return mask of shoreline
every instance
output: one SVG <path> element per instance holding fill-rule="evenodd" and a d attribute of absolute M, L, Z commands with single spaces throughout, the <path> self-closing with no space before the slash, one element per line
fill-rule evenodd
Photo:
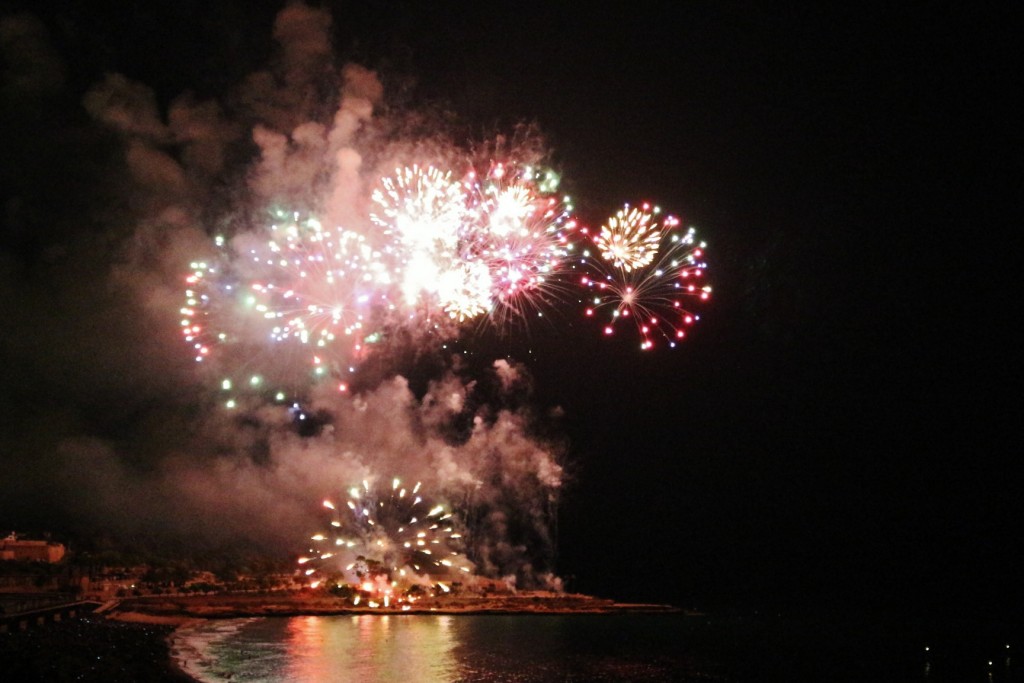
<path fill-rule="evenodd" d="M 612 600 L 577 594 L 562 594 L 535 592 L 522 594 L 481 597 L 446 596 L 424 599 L 412 605 L 375 606 L 353 605 L 341 598 L 300 592 L 279 593 L 223 594 L 201 596 L 148 596 L 123 599 L 106 611 L 107 618 L 129 622 L 169 625 L 177 627 L 193 620 L 228 618 L 360 614 L 587 614 L 688 612 L 670 605 L 616 602 Z"/>

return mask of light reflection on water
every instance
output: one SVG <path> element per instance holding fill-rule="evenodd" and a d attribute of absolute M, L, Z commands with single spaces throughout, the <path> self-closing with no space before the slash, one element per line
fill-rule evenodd
<path fill-rule="evenodd" d="M 451 617 L 444 615 L 427 620 L 385 615 L 358 615 L 349 617 L 328 617 L 304 616 L 287 620 L 286 641 L 289 655 L 280 680 L 297 681 L 364 681 L 447 682 L 457 679 L 456 666 L 452 653 L 455 644 L 451 632 Z"/>
<path fill-rule="evenodd" d="M 422 617 L 377 615 L 354 615 L 350 616 L 303 616 L 286 618 L 222 620 L 209 622 L 179 631 L 173 642 L 174 653 L 185 672 L 202 681 L 239 681 L 266 683 L 281 681 L 329 681 L 426 683 L 454 681 L 458 678 L 453 652 L 455 645 L 451 625 L 452 617 L 444 615 Z"/>
<path fill-rule="evenodd" d="M 178 632 L 171 647 L 189 675 L 206 682 L 350 681 L 362 683 L 535 682 L 558 681 L 626 681 L 729 680 L 684 651 L 679 619 L 663 620 L 653 616 L 421 615 L 396 615 L 367 614 L 213 621 Z"/>
<path fill-rule="evenodd" d="M 368 614 L 255 619 L 214 620 L 177 632 L 172 648 L 188 673 L 201 681 L 262 683 L 322 681 L 380 683 L 456 682 L 460 683 L 637 682 L 713 681 L 735 683 L 773 683 L 894 681 L 912 683 L 1011 683 L 1024 680 L 1015 662 L 1011 662 L 1009 644 L 1024 641 L 1024 633 L 999 625 L 888 622 L 860 620 L 851 616 L 808 620 L 767 617 L 691 617 L 681 614 L 547 615 L 402 615 Z"/>

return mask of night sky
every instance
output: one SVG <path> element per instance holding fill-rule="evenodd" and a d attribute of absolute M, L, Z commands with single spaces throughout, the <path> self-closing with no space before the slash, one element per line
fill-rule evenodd
<path fill-rule="evenodd" d="M 577 318 L 468 346 L 484 364 L 499 356 L 519 360 L 534 378 L 530 401 L 540 417 L 556 406 L 565 411 L 554 428 L 566 441 L 567 479 L 558 518 L 557 571 L 570 589 L 629 600 L 662 601 L 686 606 L 789 609 L 860 606 L 911 613 L 1020 616 L 1024 469 L 1015 450 L 1021 414 L 1019 336 L 1010 332 L 1018 312 L 1007 206 L 1020 189 L 1018 112 L 1009 107 L 1015 74 L 1009 15 L 939 3 L 923 11 L 859 4 L 839 9 L 747 3 L 491 3 L 329 2 L 335 64 L 357 63 L 376 72 L 392 109 L 451 112 L 468 133 L 483 136 L 530 122 L 539 127 L 581 216 L 596 223 L 625 202 L 655 201 L 698 229 L 708 244 L 708 272 L 715 294 L 682 347 L 641 353 L 630 340 L 607 340 Z M 177 321 L 144 316 L 125 323 L 112 291 L 88 289 L 117 270 L 132 230 L 111 228 L 140 203 L 118 180 L 119 146 L 86 115 L 82 97 L 111 72 L 151 88 L 161 113 L 185 91 L 199 101 L 218 98 L 273 57 L 276 2 L 171 3 L 3 3 L 0 283 L 3 434 L 0 438 L 0 526 L 61 532 L 77 505 L 49 488 L 50 480 L 69 486 L 54 445 L 69 438 L 113 445 L 133 473 L 152 467 L 157 449 L 143 438 L 169 433 L 195 415 L 178 341 L 146 341 Z M 234 177 L 218 176 L 220 198 L 231 196 Z M 171 272 L 153 267 L 152 282 Z"/>

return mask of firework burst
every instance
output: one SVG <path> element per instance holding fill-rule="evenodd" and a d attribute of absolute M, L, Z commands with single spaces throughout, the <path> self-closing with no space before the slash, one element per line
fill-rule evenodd
<path fill-rule="evenodd" d="M 660 209 L 645 203 L 638 207 L 632 207 L 627 204 L 603 224 L 592 240 L 603 258 L 614 266 L 628 273 L 642 268 L 652 262 L 656 256 L 665 230 L 671 230 L 678 223 L 674 217 L 668 215 L 660 225 L 657 220 Z"/>
<path fill-rule="evenodd" d="M 594 240 L 598 253 L 596 257 L 585 249 L 581 262 L 585 274 L 580 277 L 580 283 L 587 291 L 585 315 L 591 317 L 608 314 L 602 330 L 605 335 L 613 335 L 619 325 L 632 323 L 640 338 L 640 349 L 652 349 L 659 337 L 672 348 L 686 336 L 687 328 L 699 320 L 699 315 L 692 310 L 692 306 L 708 300 L 712 289 L 704 281 L 706 243 L 696 240 L 696 230 L 692 227 L 683 232 L 677 231 L 679 220 L 670 214 L 662 220 L 658 243 L 633 252 L 636 257 L 627 264 L 622 251 L 609 250 L 604 228 Z M 647 255 L 658 254 L 658 258 L 641 265 Z"/>
<path fill-rule="evenodd" d="M 353 601 L 367 600 L 370 606 L 399 604 L 418 594 L 450 591 L 452 577 L 472 573 L 472 565 L 461 552 L 462 538 L 452 514 L 445 506 L 425 499 L 419 482 L 407 488 L 397 477 L 387 486 L 375 488 L 365 481 L 361 485 L 349 489 L 344 503 L 337 505 L 329 499 L 322 504 L 333 513 L 330 531 L 314 534 L 308 555 L 299 558 L 300 569 L 311 587 L 354 586 Z"/>
<path fill-rule="evenodd" d="M 386 311 L 394 308 L 389 299 L 391 274 L 380 254 L 361 234 L 339 228 L 325 228 L 314 216 L 277 208 L 270 212 L 270 221 L 254 233 L 242 233 L 229 241 L 221 237 L 216 238 L 217 253 L 209 259 L 193 262 L 186 279 L 185 304 L 180 310 L 182 335 L 195 353 L 195 360 L 209 366 L 228 395 L 227 407 L 233 407 L 241 390 L 274 391 L 277 400 L 312 381 L 335 379 L 344 388 L 343 380 L 377 337 Z"/>
<path fill-rule="evenodd" d="M 414 165 L 394 170 L 394 175 L 383 178 L 371 196 L 376 208 L 370 213 L 370 219 L 382 228 L 390 239 L 386 250 L 396 263 L 396 274 L 404 301 L 410 308 L 425 298 L 427 310 L 438 306 L 451 316 L 462 319 L 477 315 L 488 307 L 487 292 L 489 284 L 481 279 L 482 272 L 465 262 L 462 246 L 471 227 L 466 195 L 462 183 L 452 179 L 452 174 L 431 166 L 424 168 Z"/>
<path fill-rule="evenodd" d="M 559 278 L 567 272 L 573 247 L 572 237 L 576 226 L 570 198 L 558 193 L 559 177 L 552 171 L 509 163 L 492 163 L 488 172 L 482 176 L 472 172 L 467 181 L 475 201 L 474 211 L 478 227 L 470 251 L 472 258 L 485 265 L 491 276 L 491 319 L 503 326 L 510 318 L 523 318 L 530 312 L 539 312 L 559 291 Z"/>
<path fill-rule="evenodd" d="M 391 282 L 391 273 L 382 260 L 380 252 L 371 247 L 362 235 L 339 227 L 325 228 L 315 217 L 279 211 L 269 227 L 268 238 L 249 247 L 245 256 L 252 261 L 254 279 L 249 284 L 249 305 L 264 322 L 265 332 L 273 343 L 297 346 L 305 351 L 307 366 L 316 377 L 328 374 L 328 368 L 350 360 L 362 354 L 367 338 L 371 338 L 380 319 L 379 311 L 389 307 L 388 288 Z"/>
<path fill-rule="evenodd" d="M 507 160 L 490 162 L 485 173 L 472 168 L 458 175 L 434 166 L 405 165 L 378 179 L 362 231 L 322 224 L 315 215 L 282 208 L 270 210 L 269 220 L 228 240 L 218 237 L 214 254 L 189 266 L 180 329 L 197 362 L 212 367 L 230 408 L 241 390 L 273 391 L 276 400 L 291 400 L 312 382 L 333 381 L 345 392 L 357 368 L 379 342 L 395 332 L 429 336 L 439 343 L 458 337 L 467 321 L 486 321 L 501 331 L 579 299 L 577 284 L 585 286 L 588 316 L 611 310 L 605 333 L 610 335 L 624 319 L 635 323 L 645 350 L 662 337 L 673 347 L 698 316 L 685 304 L 709 298 L 711 288 L 703 283 L 703 243 L 696 243 L 694 230 L 680 231 L 678 219 L 649 204 L 626 205 L 593 233 L 578 226 L 569 197 L 558 193 L 559 177 L 554 172 Z"/>

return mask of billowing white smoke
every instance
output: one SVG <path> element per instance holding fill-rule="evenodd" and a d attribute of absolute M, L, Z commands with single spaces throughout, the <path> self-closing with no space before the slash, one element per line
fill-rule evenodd
<path fill-rule="evenodd" d="M 135 471 L 111 446 L 94 439 L 67 439 L 59 446 L 56 488 L 65 499 L 62 504 L 76 509 L 90 521 L 133 533 L 186 533 L 217 542 L 244 540 L 275 551 L 300 550 L 303 540 L 326 523 L 320 500 L 336 497 L 362 481 L 387 482 L 396 476 L 407 482 L 421 481 L 426 492 L 455 508 L 466 528 L 470 556 L 482 574 L 493 576 L 518 575 L 520 585 L 535 585 L 534 568 L 548 571 L 555 540 L 549 535 L 563 476 L 559 448 L 530 436 L 530 417 L 524 412 L 483 408 L 468 416 L 473 424 L 468 433 L 452 437 L 451 425 L 465 415 L 473 385 L 451 375 L 434 383 L 424 397 L 417 398 L 400 376 L 356 397 L 329 393 L 314 400 L 305 413 L 322 421 L 315 436 L 303 436 L 294 429 L 295 416 L 277 406 L 256 407 L 243 417 L 216 410 L 191 427 L 194 452 L 168 453 L 144 472 Z"/>

